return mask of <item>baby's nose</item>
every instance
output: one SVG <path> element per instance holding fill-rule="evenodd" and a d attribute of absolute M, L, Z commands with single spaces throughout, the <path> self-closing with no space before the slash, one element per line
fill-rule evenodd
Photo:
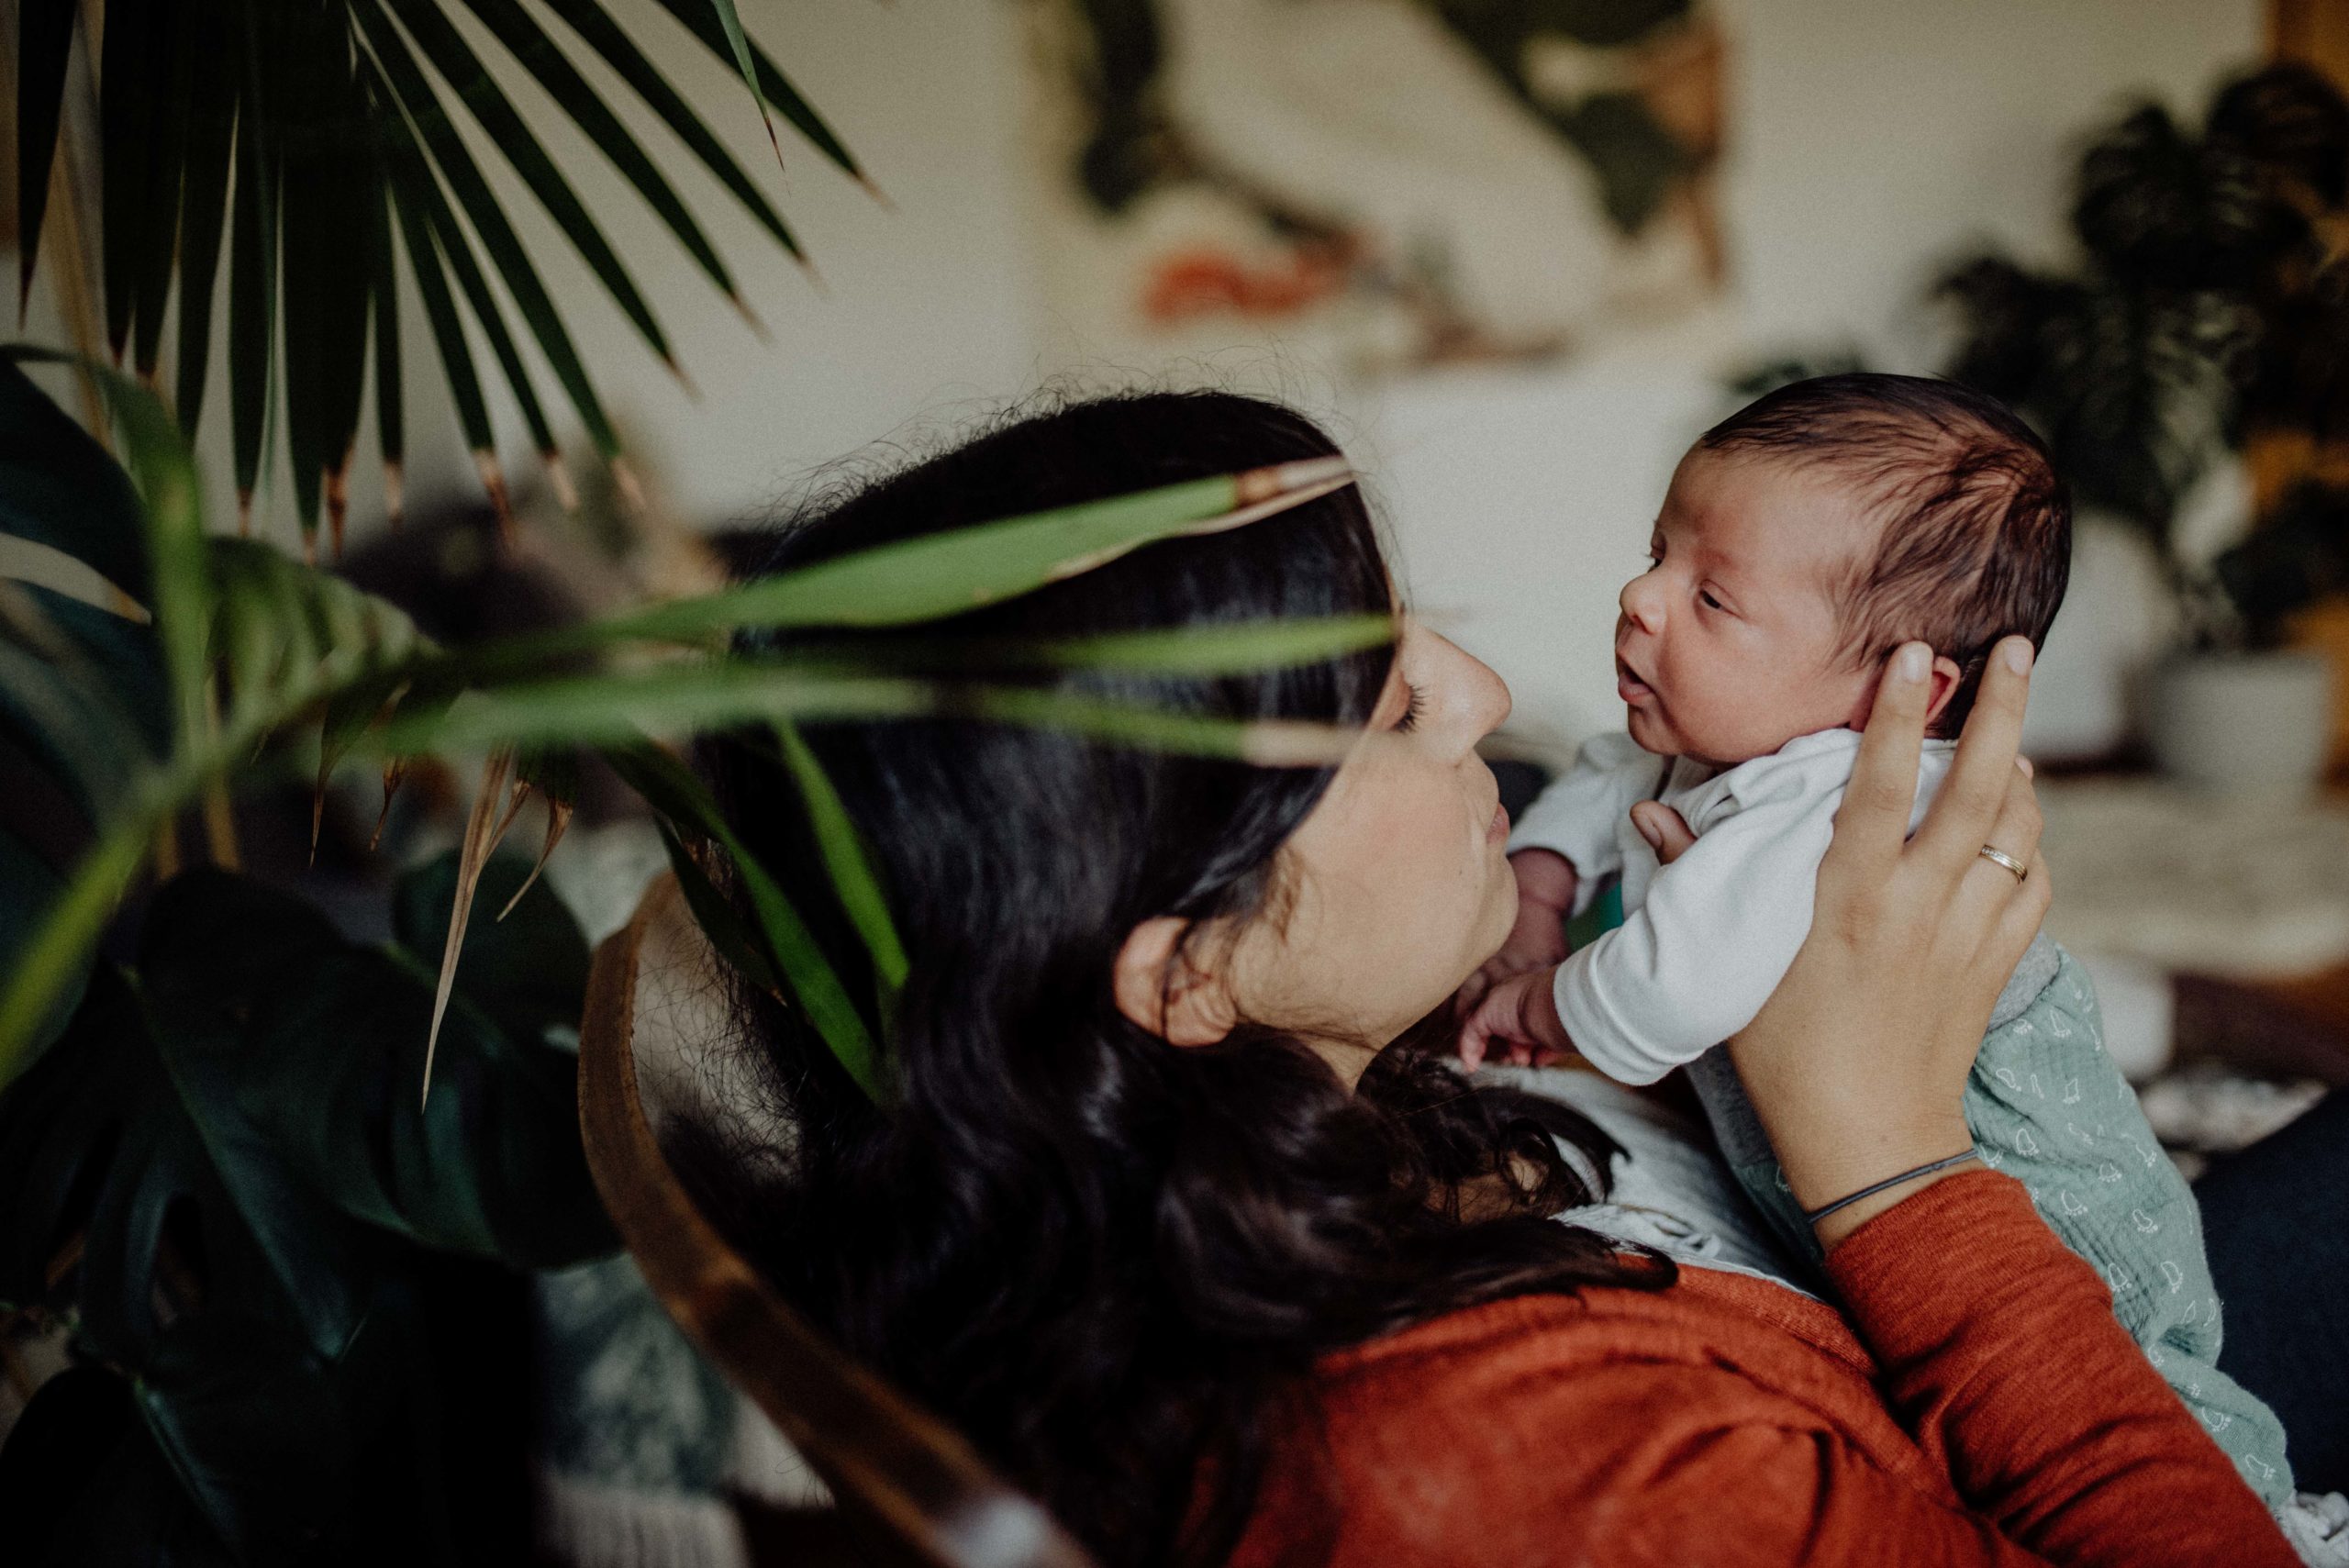
<path fill-rule="evenodd" d="M 1643 573 L 1628 581 L 1619 595 L 1619 604 L 1626 617 L 1652 635 L 1661 628 L 1663 596 L 1651 573 Z"/>

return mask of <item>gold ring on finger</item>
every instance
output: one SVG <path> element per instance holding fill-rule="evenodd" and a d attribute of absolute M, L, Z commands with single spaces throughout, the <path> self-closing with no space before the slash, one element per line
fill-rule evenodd
<path fill-rule="evenodd" d="M 1985 844 L 1979 851 L 1981 857 L 1987 860 L 2012 873 L 2019 883 L 2027 879 L 2029 867 L 2014 857 L 1994 847 Z"/>

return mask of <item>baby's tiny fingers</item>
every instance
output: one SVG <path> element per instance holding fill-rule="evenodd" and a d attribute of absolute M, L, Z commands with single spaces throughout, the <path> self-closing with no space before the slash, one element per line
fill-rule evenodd
<path fill-rule="evenodd" d="M 1661 863 L 1670 864 L 1695 844 L 1696 839 L 1684 819 L 1675 808 L 1654 801 L 1642 801 L 1631 807 L 1631 815 L 1635 828 L 1657 853 Z"/>
<path fill-rule="evenodd" d="M 1453 1017 L 1464 1018 L 1471 1015 L 1489 988 L 1492 982 L 1486 971 L 1480 970 L 1474 973 L 1464 981 L 1455 994 L 1453 1003 Z"/>

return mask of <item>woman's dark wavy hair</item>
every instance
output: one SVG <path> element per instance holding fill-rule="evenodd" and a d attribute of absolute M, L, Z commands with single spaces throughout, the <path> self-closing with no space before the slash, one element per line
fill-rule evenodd
<path fill-rule="evenodd" d="M 785 1292 L 857 1355 L 951 1420 L 1109 1562 L 1220 1562 L 1245 1527 L 1275 1431 L 1294 1434 L 1315 1358 L 1436 1314 L 1514 1295 L 1667 1281 L 1669 1264 L 1620 1254 L 1600 1239 L 1543 1218 L 1595 1195 L 1611 1144 L 1559 1104 L 1464 1078 L 1428 1051 L 1388 1049 L 1352 1094 L 1313 1050 L 1258 1027 L 1211 1048 L 1175 1049 L 1127 1020 L 1112 997 L 1112 961 L 1143 918 L 1280 917 L 1286 841 L 1322 795 L 1330 770 L 1262 769 L 970 720 L 811 725 L 806 734 L 870 848 L 912 965 L 886 1032 L 887 1109 L 872 1106 L 796 1017 L 747 994 L 740 1006 L 788 1147 L 748 1149 L 713 1137 L 679 1159 L 712 1214 Z M 745 570 L 767 573 L 969 523 L 1336 451 L 1311 422 L 1282 406 L 1225 393 L 1101 397 L 1028 416 L 759 536 Z M 1395 610 L 1393 591 L 1363 497 L 1352 487 L 1232 533 L 1158 543 L 1089 573 L 931 628 L 992 641 Z M 1389 673 L 1388 648 L 1302 667 L 1213 677 L 1030 674 L 1058 688 L 1218 717 L 1366 722 Z M 827 885 L 796 794 L 769 741 L 739 735 L 707 743 L 702 759 L 736 830 L 791 888 Z M 843 915 L 819 906 L 808 917 L 852 989 L 869 995 L 871 971 Z"/>

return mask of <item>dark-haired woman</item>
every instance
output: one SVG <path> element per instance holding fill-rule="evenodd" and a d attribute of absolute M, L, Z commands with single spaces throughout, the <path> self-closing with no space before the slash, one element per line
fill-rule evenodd
<path fill-rule="evenodd" d="M 1458 1073 L 1420 1045 L 1454 990 L 1508 933 L 1515 906 L 1494 781 L 1475 750 L 1509 706 L 1493 673 L 1398 612 L 1368 515 L 1351 488 L 1233 533 L 1170 541 L 956 623 L 997 646 L 1134 629 L 1369 612 L 1398 615 L 1394 647 L 1269 673 L 1030 674 L 1058 688 L 1187 713 L 1361 727 L 1339 767 L 1263 769 L 968 720 L 822 725 L 808 733 L 876 860 L 913 969 L 888 1024 L 886 1105 L 874 1106 L 793 1017 L 745 1000 L 765 1080 L 792 1136 L 757 1159 L 718 1139 L 688 1168 L 739 1242 L 850 1349 L 955 1423 L 1110 1562 L 1417 1564 L 1901 1562 L 2290 1563 L 2277 1527 L 2115 1322 L 2099 1278 L 2054 1240 L 2012 1180 L 1963 1164 L 1882 1187 L 1820 1223 L 1842 1311 L 1753 1272 L 1675 1263 L 1549 1217 L 1599 1198 L 1609 1139 L 1564 1104 Z M 1888 668 L 1802 957 L 1732 1052 L 1800 1200 L 1817 1208 L 1970 1147 L 1959 1095 L 1990 1006 L 2047 905 L 2033 798 L 2015 759 L 2029 648 L 1987 676 L 1952 779 L 1917 838 L 1904 842 L 1926 690 L 1900 656 Z M 774 571 L 972 521 L 1333 452 L 1323 434 L 1289 411 L 1228 395 L 1157 395 L 1085 403 L 1002 428 L 782 529 L 759 570 Z M 798 885 L 820 885 L 820 859 L 768 745 L 717 742 L 705 759 L 744 838 Z M 818 934 L 855 979 L 862 949 L 837 915 Z M 2033 866 L 2021 882 L 1977 853 L 1987 842 Z"/>

